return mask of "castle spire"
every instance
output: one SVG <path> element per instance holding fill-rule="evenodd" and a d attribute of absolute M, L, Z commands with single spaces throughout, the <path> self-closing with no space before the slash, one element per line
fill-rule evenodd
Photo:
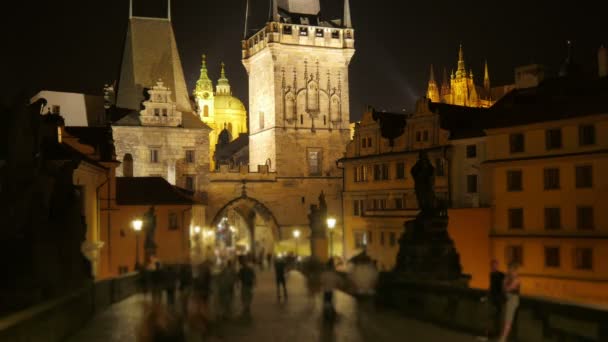
<path fill-rule="evenodd" d="M 229 82 L 229 81 L 226 76 L 225 69 L 225 65 L 222 61 L 221 66 L 221 75 L 218 81 L 217 89 L 217 93 L 223 95 L 231 95 L 231 88 Z"/>
<path fill-rule="evenodd" d="M 488 66 L 487 60 L 485 61 L 484 70 L 484 89 L 488 92 L 488 96 L 491 87 L 490 84 L 490 80 Z"/>
<path fill-rule="evenodd" d="M 206 60 L 206 56 L 204 53 L 202 56 L 202 64 L 199 79 L 196 84 L 195 93 L 196 96 L 201 96 L 205 92 L 213 92 L 213 85 L 211 80 L 208 75 L 207 65 Z"/>
<path fill-rule="evenodd" d="M 244 31 L 243 39 L 247 39 L 248 33 L 248 28 L 249 10 L 249 0 L 246 0 L 246 5 Z"/>
<path fill-rule="evenodd" d="M 427 93 L 427 98 L 431 100 L 433 102 L 440 102 L 439 91 L 434 75 L 433 65 L 431 63 L 430 70 L 430 76 Z"/>
<path fill-rule="evenodd" d="M 460 45 L 459 52 L 458 66 L 456 74 L 456 77 L 466 77 L 466 71 L 464 59 L 463 47 L 461 43 Z"/>
<path fill-rule="evenodd" d="M 350 2 L 349 0 L 345 0 L 344 5 L 344 11 L 343 26 L 347 28 L 352 28 L 351 14 L 350 7 Z"/>

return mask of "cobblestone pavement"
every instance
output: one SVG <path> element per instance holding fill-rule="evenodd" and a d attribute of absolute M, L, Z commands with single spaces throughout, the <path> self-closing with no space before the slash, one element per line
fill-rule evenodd
<path fill-rule="evenodd" d="M 288 283 L 289 299 L 285 302 L 278 302 L 272 272 L 260 272 L 252 306 L 252 317 L 247 319 L 237 317 L 213 324 L 212 337 L 204 340 L 192 339 L 190 341 L 218 341 L 307 342 L 320 341 L 324 342 L 345 341 L 351 342 L 366 341 L 448 341 L 452 342 L 475 341 L 474 337 L 458 333 L 429 324 L 405 318 L 394 312 L 380 310 L 368 304 L 363 304 L 342 293 L 337 293 L 335 298 L 338 315 L 336 321 L 329 323 L 321 317 L 321 298 L 309 298 L 306 292 L 302 275 L 294 272 L 288 274 Z M 135 335 L 143 310 L 144 299 L 140 294 L 115 305 L 97 316 L 68 342 L 101 342 L 136 341 Z M 235 310 L 238 314 L 240 309 L 236 306 Z"/>

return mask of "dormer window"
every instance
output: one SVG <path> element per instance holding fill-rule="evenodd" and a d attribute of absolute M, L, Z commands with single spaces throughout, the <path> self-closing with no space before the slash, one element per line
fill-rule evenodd
<path fill-rule="evenodd" d="M 160 114 L 160 109 L 158 108 L 154 108 L 154 114 L 155 116 L 159 116 Z"/>
<path fill-rule="evenodd" d="M 292 33 L 292 26 L 286 25 L 287 26 L 283 26 L 283 34 L 287 35 L 291 35 Z"/>
<path fill-rule="evenodd" d="M 165 108 L 163 108 L 162 111 L 162 115 L 166 117 L 168 113 L 168 110 Z"/>
<path fill-rule="evenodd" d="M 303 25 L 308 25 L 310 24 L 309 19 L 308 17 L 302 17 L 301 16 L 300 21 L 302 24 Z"/>
<path fill-rule="evenodd" d="M 316 29 L 316 37 L 323 37 L 324 35 L 323 29 Z"/>
<path fill-rule="evenodd" d="M 299 34 L 300 32 L 300 36 L 308 36 L 308 28 L 306 27 L 300 27 Z"/>
<path fill-rule="evenodd" d="M 332 33 L 332 38 L 334 39 L 338 39 L 340 38 L 340 34 L 338 30 L 333 30 Z"/>

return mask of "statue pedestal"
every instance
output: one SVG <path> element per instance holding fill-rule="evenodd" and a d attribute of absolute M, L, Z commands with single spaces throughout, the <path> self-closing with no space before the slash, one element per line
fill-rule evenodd
<path fill-rule="evenodd" d="M 329 256 L 328 247 L 329 249 L 327 238 L 323 237 L 311 237 L 311 257 L 321 262 L 326 262 L 329 260 Z"/>
<path fill-rule="evenodd" d="M 458 253 L 455 248 L 454 243 L 447 232 L 448 216 L 426 216 L 421 214 L 415 219 L 404 223 L 405 231 L 399 241 L 400 246 L 394 271 L 399 278 L 420 282 L 429 282 L 463 286 L 467 286 L 471 276 L 463 274 Z"/>

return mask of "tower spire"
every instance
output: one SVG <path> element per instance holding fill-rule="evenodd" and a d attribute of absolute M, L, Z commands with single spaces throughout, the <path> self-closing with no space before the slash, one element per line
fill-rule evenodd
<path fill-rule="evenodd" d="M 431 100 L 433 102 L 440 102 L 439 91 L 437 84 L 435 80 L 434 73 L 433 65 L 431 63 L 430 70 L 430 76 L 427 93 L 427 98 Z"/>
<path fill-rule="evenodd" d="M 211 80 L 208 75 L 207 65 L 206 60 L 206 56 L 204 53 L 202 56 L 202 64 L 199 79 L 196 84 L 195 93 L 196 96 L 201 96 L 205 92 L 209 92 L 213 93 L 213 85 Z"/>
<path fill-rule="evenodd" d="M 450 91 L 450 85 L 447 70 L 446 68 L 443 68 L 443 75 L 441 87 L 441 92 L 440 94 L 442 99 L 449 95 Z"/>
<path fill-rule="evenodd" d="M 466 71 L 464 59 L 464 55 L 463 48 L 462 44 L 460 44 L 459 50 L 458 69 L 457 67 L 456 77 L 466 77 Z"/>
<path fill-rule="evenodd" d="M 170 22 L 171 20 L 171 0 L 168 0 L 168 13 L 167 18 Z"/>
<path fill-rule="evenodd" d="M 484 88 L 488 93 L 489 96 L 490 86 L 490 80 L 488 66 L 487 60 L 485 61 L 484 70 Z"/>
<path fill-rule="evenodd" d="M 349 0 L 345 0 L 344 3 L 344 11 L 343 26 L 345 26 L 347 28 L 352 28 L 351 14 L 350 7 L 350 2 Z"/>
<path fill-rule="evenodd" d="M 272 16 L 271 20 L 277 22 L 281 21 L 280 20 L 278 9 L 278 0 L 271 0 L 272 4 Z"/>
<path fill-rule="evenodd" d="M 249 10 L 249 0 L 246 0 L 246 5 L 244 31 L 243 39 L 247 39 L 248 32 L 248 28 Z"/>
<path fill-rule="evenodd" d="M 224 62 L 221 62 L 221 73 L 219 80 L 218 79 L 217 92 L 218 94 L 227 95 L 231 95 L 231 88 L 229 82 L 228 78 L 227 80 L 225 69 L 225 65 Z"/>

